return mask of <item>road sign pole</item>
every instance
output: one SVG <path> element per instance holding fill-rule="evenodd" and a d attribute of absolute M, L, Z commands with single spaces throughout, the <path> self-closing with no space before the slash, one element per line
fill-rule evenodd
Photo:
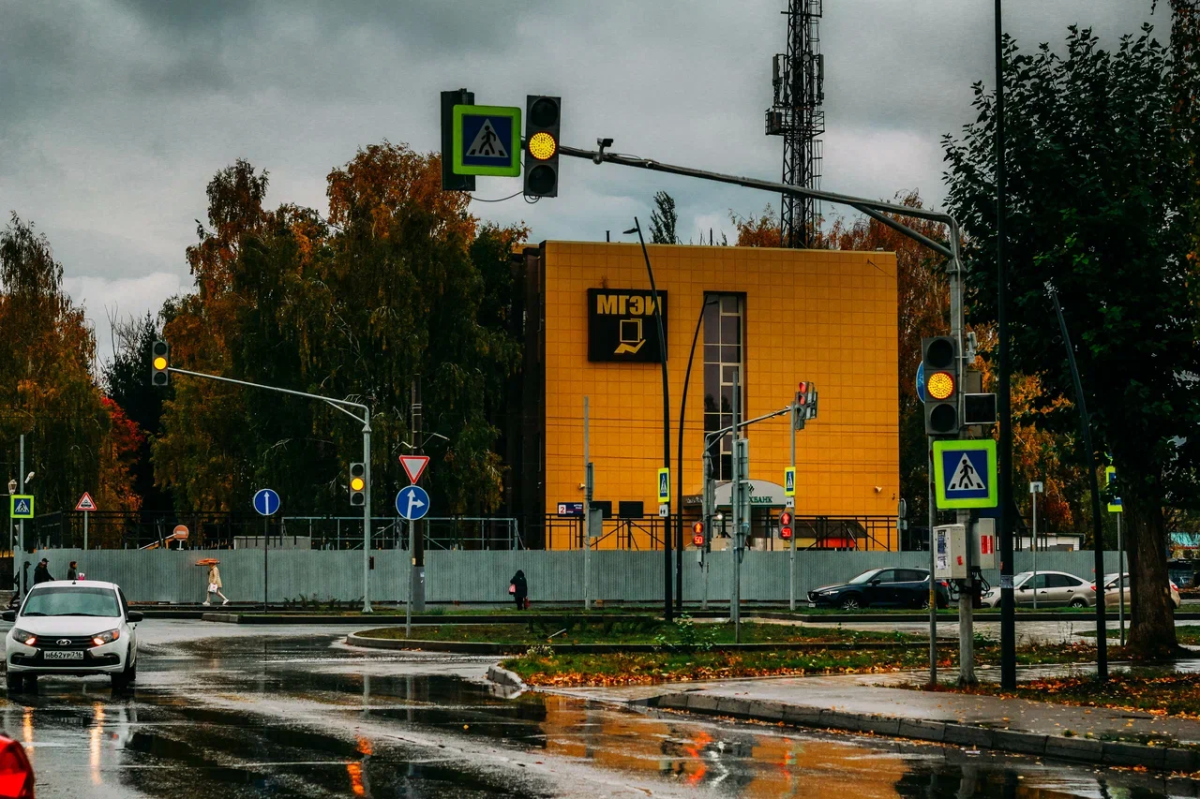
<path fill-rule="evenodd" d="M 732 418 L 733 422 L 732 441 L 732 451 L 731 516 L 733 524 L 732 553 L 731 561 L 733 570 L 731 609 L 731 618 L 735 626 L 735 642 L 740 644 L 740 562 L 741 540 L 741 496 L 743 488 L 741 478 L 741 465 L 738 446 L 739 430 L 739 417 L 740 369 L 734 367 L 732 390 Z"/>
<path fill-rule="evenodd" d="M 793 515 L 793 531 L 790 542 L 789 565 L 789 609 L 795 611 L 795 562 L 797 530 L 798 526 Z M 791 429 L 791 439 L 790 446 L 791 452 L 790 461 L 793 478 L 793 493 L 796 493 L 797 483 L 795 475 L 796 459 L 796 416 L 799 412 L 798 406 L 793 405 L 793 411 Z M 796 508 L 794 503 L 793 508 L 793 514 Z"/>
<path fill-rule="evenodd" d="M 929 600 L 929 688 L 937 687 L 937 597 L 935 584 L 936 562 L 936 548 L 934 530 L 936 519 L 932 438 L 927 438 L 928 484 L 928 535 L 930 587 Z"/>
<path fill-rule="evenodd" d="M 371 468 L 370 433 L 370 412 L 364 406 L 363 449 L 364 479 L 363 540 L 364 551 L 363 556 L 363 613 L 372 613 L 369 595 L 370 591 L 370 558 L 371 536 Z"/>
<path fill-rule="evenodd" d="M 590 495 L 591 487 L 589 483 L 591 475 L 588 468 L 589 460 L 589 397 L 583 396 L 583 456 L 585 493 L 583 506 L 582 527 L 583 565 L 584 569 L 583 580 L 583 597 L 585 610 L 590 610 L 591 606 L 590 595 L 590 552 L 591 548 L 590 535 Z"/>
<path fill-rule="evenodd" d="M 23 495 L 26 493 L 25 482 L 26 478 L 25 457 L 25 435 L 21 433 L 19 449 L 19 466 L 18 479 L 20 484 L 19 493 Z M 18 549 L 24 558 L 25 546 L 25 522 L 23 518 L 18 521 Z M 19 583 L 20 572 L 19 559 L 15 551 L 13 555 L 14 575 L 14 588 L 18 593 L 22 593 Z"/>
<path fill-rule="evenodd" d="M 263 538 L 263 575 L 264 581 L 263 592 L 263 609 L 264 615 L 268 610 L 268 552 L 269 516 L 264 515 L 263 521 L 264 525 Z M 264 506 L 269 510 L 269 500 Z"/>
<path fill-rule="evenodd" d="M 1033 608 L 1037 611 L 1037 593 L 1036 588 L 1038 569 L 1038 552 L 1037 529 L 1037 492 L 1031 492 L 1032 498 L 1032 529 L 1033 561 L 1033 575 L 1031 584 L 1033 587 Z"/>
<path fill-rule="evenodd" d="M 88 529 L 90 512 L 84 512 L 83 525 L 83 550 L 86 552 L 88 548 Z"/>
<path fill-rule="evenodd" d="M 1124 571 L 1125 567 L 1122 534 L 1122 519 L 1123 513 L 1117 512 L 1118 581 L 1120 645 L 1124 647 L 1126 642 L 1124 605 Z M 1098 602 L 1104 602 L 1104 586 L 1102 582 L 1102 575 L 1097 575 L 1097 584 L 1099 588 Z"/>

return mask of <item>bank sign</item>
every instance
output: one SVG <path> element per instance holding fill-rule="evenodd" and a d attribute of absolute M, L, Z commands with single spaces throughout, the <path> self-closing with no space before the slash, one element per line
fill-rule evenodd
<path fill-rule="evenodd" d="M 654 295 L 648 290 L 628 290 L 588 289 L 588 361 L 600 362 L 661 363 L 662 357 L 655 316 Z M 663 329 L 666 334 L 668 320 L 666 292 L 659 291 L 658 296 L 661 307 Z"/>

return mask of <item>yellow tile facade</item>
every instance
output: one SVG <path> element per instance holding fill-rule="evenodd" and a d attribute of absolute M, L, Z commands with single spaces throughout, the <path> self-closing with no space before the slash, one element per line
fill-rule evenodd
<path fill-rule="evenodd" d="M 648 247 L 659 290 L 667 293 L 672 466 L 675 461 L 680 402 L 692 336 L 706 293 L 744 294 L 744 417 L 752 418 L 789 405 L 799 379 L 815 381 L 820 393 L 819 417 L 797 434 L 797 515 L 893 516 L 899 493 L 896 263 L 893 253 L 654 245 Z M 543 245 L 545 373 L 545 511 L 554 514 L 558 503 L 583 500 L 583 396 L 590 401 L 590 455 L 595 467 L 596 500 L 612 500 L 641 500 L 648 515 L 657 512 L 656 473 L 662 462 L 662 384 L 659 364 L 592 363 L 588 359 L 587 289 L 649 289 L 641 248 L 637 244 L 548 242 Z M 700 494 L 702 473 L 704 382 L 702 330 L 690 383 L 684 437 L 684 494 Z M 787 416 L 750 427 L 750 478 L 780 483 L 789 460 L 790 437 Z M 894 531 L 872 546 L 897 548 Z M 567 536 L 551 536 L 547 547 L 569 546 Z"/>

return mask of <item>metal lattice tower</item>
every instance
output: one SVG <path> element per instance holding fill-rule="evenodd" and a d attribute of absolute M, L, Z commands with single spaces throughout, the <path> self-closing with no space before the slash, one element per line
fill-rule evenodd
<path fill-rule="evenodd" d="M 824 133 L 823 90 L 823 57 L 819 51 L 819 20 L 822 15 L 822 0 L 789 0 L 789 9 L 784 12 L 788 20 L 787 53 L 775 55 L 773 62 L 774 105 L 766 111 L 766 133 L 784 138 L 782 183 L 819 189 L 822 153 L 820 136 Z M 812 199 L 784 195 L 781 199 L 781 246 L 796 248 L 809 247 L 819 222 L 820 205 Z"/>

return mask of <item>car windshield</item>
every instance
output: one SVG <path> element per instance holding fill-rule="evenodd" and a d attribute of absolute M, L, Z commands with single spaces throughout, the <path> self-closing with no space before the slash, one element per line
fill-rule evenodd
<path fill-rule="evenodd" d="M 98 617 L 120 617 L 120 610 L 116 595 L 112 589 L 95 587 L 55 587 L 36 589 L 30 592 L 21 613 L 22 617 L 90 616 Z"/>
<path fill-rule="evenodd" d="M 854 585 L 865 584 L 877 574 L 881 570 L 877 569 L 873 569 L 862 573 L 848 581 L 848 584 Z"/>

